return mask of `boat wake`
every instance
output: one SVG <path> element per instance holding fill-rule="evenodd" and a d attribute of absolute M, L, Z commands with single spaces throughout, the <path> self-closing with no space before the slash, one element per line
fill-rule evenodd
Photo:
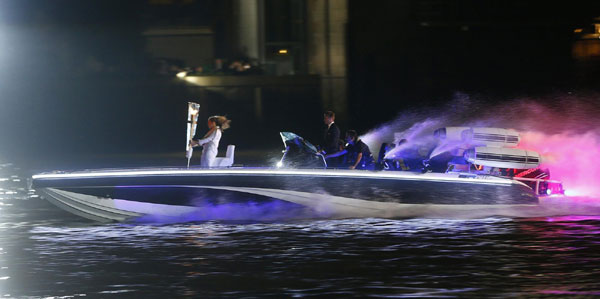
<path fill-rule="evenodd" d="M 304 207 L 292 203 L 281 201 L 257 202 L 249 201 L 251 202 L 222 204 L 216 205 L 205 205 L 190 212 L 179 215 L 174 215 L 170 216 L 166 215 L 147 214 L 130 220 L 131 222 L 140 223 L 180 223 L 189 222 L 220 221 L 251 221 L 262 222 L 285 221 L 304 219 L 310 219 L 327 218 L 328 215 L 316 212 Z"/>
<path fill-rule="evenodd" d="M 524 218 L 537 218 L 569 216 L 574 217 L 600 217 L 600 200 L 595 198 L 558 196 L 541 198 L 539 205 L 457 205 L 421 204 L 405 204 L 390 206 L 384 209 L 358 210 L 346 208 L 357 203 L 350 202 L 346 203 L 347 207 L 339 208 L 345 203 L 338 201 L 320 200 L 318 205 L 311 209 L 306 207 L 283 201 L 276 201 L 265 203 L 253 202 L 206 206 L 185 214 L 175 216 L 153 215 L 146 215 L 130 220 L 135 223 L 175 223 L 212 221 L 239 222 L 280 222 L 304 220 L 366 218 L 397 219 L 481 219 L 493 217 Z"/>
<path fill-rule="evenodd" d="M 415 218 L 442 218 L 465 219 L 475 219 L 491 217 L 528 218 L 570 216 L 596 216 L 600 217 L 600 200 L 595 198 L 556 196 L 541 198 L 539 205 L 533 205 L 511 206 L 504 207 L 500 206 L 481 206 L 477 207 L 469 206 L 444 206 L 438 205 L 429 207 L 425 206 L 420 210 L 412 210 L 413 214 L 405 214 L 400 216 Z"/>

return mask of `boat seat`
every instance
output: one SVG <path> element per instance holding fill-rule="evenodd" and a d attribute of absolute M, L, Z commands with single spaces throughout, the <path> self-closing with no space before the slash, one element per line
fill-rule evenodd
<path fill-rule="evenodd" d="M 215 158 L 214 163 L 211 167 L 230 167 L 234 164 L 234 159 L 235 145 L 228 145 L 227 147 L 226 156 L 224 157 L 219 157 Z"/>

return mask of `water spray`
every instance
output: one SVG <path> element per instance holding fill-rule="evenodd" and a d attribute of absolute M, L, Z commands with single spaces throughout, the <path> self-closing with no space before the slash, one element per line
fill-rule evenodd
<path fill-rule="evenodd" d="M 408 148 L 423 146 L 433 146 L 428 158 L 434 158 L 445 153 L 456 153 L 467 146 L 458 141 L 442 140 L 434 140 L 433 132 L 440 127 L 459 126 L 476 128 L 481 127 L 492 127 L 514 129 L 520 132 L 521 139 L 517 148 L 540 152 L 542 163 L 539 168 L 548 168 L 552 178 L 563 181 L 567 194 L 600 198 L 600 134 L 600 120 L 597 116 L 600 112 L 600 106 L 595 95 L 583 96 L 566 95 L 541 98 L 522 98 L 506 100 L 498 104 L 489 104 L 487 100 L 477 100 L 465 94 L 459 94 L 450 103 L 437 109 L 412 110 L 401 114 L 394 120 L 386 123 L 366 133 L 361 139 L 373 149 L 378 149 L 383 142 L 398 142 L 399 137 L 408 140 L 387 153 L 385 158 L 393 158 Z"/>

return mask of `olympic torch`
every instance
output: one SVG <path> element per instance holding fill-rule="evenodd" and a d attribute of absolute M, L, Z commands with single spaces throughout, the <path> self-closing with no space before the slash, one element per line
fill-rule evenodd
<path fill-rule="evenodd" d="M 198 115 L 200 106 L 199 104 L 192 102 L 188 102 L 187 130 L 186 141 L 186 148 L 187 168 L 189 168 L 191 159 L 193 154 L 193 147 L 191 146 L 191 142 L 196 132 Z"/>

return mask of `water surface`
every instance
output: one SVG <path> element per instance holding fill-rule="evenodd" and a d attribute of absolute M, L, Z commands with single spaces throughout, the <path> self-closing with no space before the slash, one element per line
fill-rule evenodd
<path fill-rule="evenodd" d="M 465 215 L 461 217 L 441 218 L 428 215 L 404 219 L 312 219 L 269 222 L 215 222 L 98 224 L 64 212 L 41 199 L 27 187 L 24 171 L 5 164 L 0 171 L 0 295 L 7 298 L 78 297 L 231 297 L 284 297 L 307 296 L 368 297 L 533 297 L 600 296 L 600 217 L 589 201 L 579 203 L 592 206 L 589 210 L 577 207 L 578 201 L 555 203 L 551 208 L 545 207 L 530 216 Z"/>

